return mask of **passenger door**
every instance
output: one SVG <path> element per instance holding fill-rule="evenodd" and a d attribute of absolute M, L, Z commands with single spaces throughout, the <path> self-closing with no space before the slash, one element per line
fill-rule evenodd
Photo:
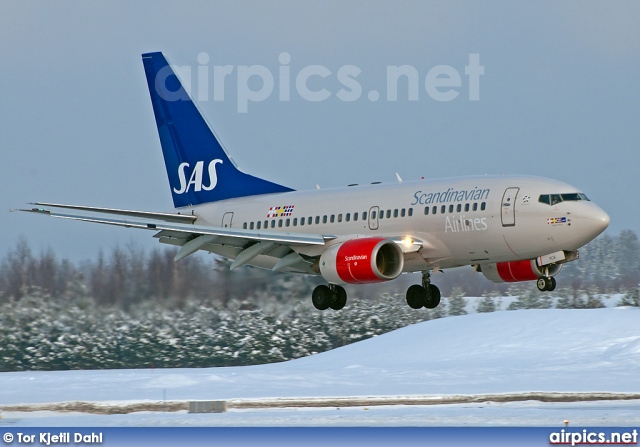
<path fill-rule="evenodd" d="M 511 226 L 515 226 L 515 210 L 516 198 L 519 191 L 519 187 L 511 187 L 506 189 L 503 195 L 501 206 L 501 219 L 503 227 Z"/>
<path fill-rule="evenodd" d="M 232 212 L 228 212 L 223 215 L 222 223 L 222 227 L 225 228 L 231 228 L 232 224 L 233 216 L 234 213 Z"/>

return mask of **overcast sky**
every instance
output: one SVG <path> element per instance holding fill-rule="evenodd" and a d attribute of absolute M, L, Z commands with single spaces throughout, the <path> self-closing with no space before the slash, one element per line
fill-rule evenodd
<path fill-rule="evenodd" d="M 240 2 L 188 1 L 85 2 L 81 1 L 37 2 L 0 0 L 0 59 L 2 78 L 0 101 L 0 210 L 0 253 L 5 253 L 23 235 L 36 251 L 51 247 L 61 256 L 77 260 L 95 257 L 97 251 L 134 240 L 144 247 L 156 246 L 151 232 L 56 220 L 22 213 L 7 213 L 10 208 L 24 207 L 30 200 L 158 211 L 172 210 L 172 203 L 140 55 L 145 52 L 162 51 L 173 65 L 191 66 L 195 80 L 200 52 L 209 55 L 209 99 L 198 104 L 237 163 L 244 171 L 298 189 L 395 180 L 395 171 L 405 180 L 476 174 L 533 174 L 563 180 L 583 191 L 611 215 L 610 235 L 630 228 L 640 233 L 640 202 L 637 184 L 640 157 L 640 2 L 539 1 L 345 2 Z M 248 103 L 248 113 L 238 113 L 238 66 L 264 65 L 275 77 L 275 90 L 265 101 Z M 424 84 L 429 71 L 440 64 L 452 67 L 461 77 L 456 98 L 441 102 L 430 96 Z M 406 83 L 399 83 L 398 101 L 387 101 L 386 78 L 387 66 L 414 66 L 420 78 L 417 101 L 408 101 Z M 303 99 L 295 89 L 296 74 L 309 65 L 322 65 L 332 73 L 324 79 L 316 76 L 307 82 L 311 90 L 327 89 L 331 97 L 318 103 Z M 361 70 L 357 80 L 363 92 L 356 101 L 340 100 L 337 71 L 350 64 Z M 290 54 L 291 100 L 279 101 L 280 53 Z M 212 101 L 214 65 L 235 67 L 226 81 L 224 101 Z M 485 70 L 479 78 L 479 99 L 473 102 L 465 67 L 474 53 Z M 261 83 L 254 77 L 249 87 L 259 90 Z M 369 100 L 372 89 L 379 93 L 379 101 Z"/>

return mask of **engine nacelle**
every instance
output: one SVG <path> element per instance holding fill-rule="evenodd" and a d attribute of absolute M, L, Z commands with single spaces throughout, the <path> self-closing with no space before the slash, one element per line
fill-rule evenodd
<path fill-rule="evenodd" d="M 561 270 L 562 264 L 553 264 L 541 267 L 537 264 L 536 260 L 523 260 L 508 262 L 485 264 L 481 264 L 481 271 L 486 278 L 496 283 L 511 282 L 532 281 L 547 275 L 545 270 L 548 269 L 548 276 L 555 276 Z"/>
<path fill-rule="evenodd" d="M 329 283 L 338 284 L 361 284 L 382 282 L 394 279 L 402 272 L 404 260 L 402 251 L 398 244 L 388 239 L 380 238 L 360 238 L 350 240 L 330 247 L 323 252 L 319 260 L 319 269 L 321 274 Z"/>

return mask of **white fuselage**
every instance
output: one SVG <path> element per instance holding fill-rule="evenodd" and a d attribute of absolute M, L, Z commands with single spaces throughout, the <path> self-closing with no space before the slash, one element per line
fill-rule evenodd
<path fill-rule="evenodd" d="M 197 225 L 210 225 L 251 230 L 258 233 L 267 226 L 269 230 L 295 234 L 319 234 L 336 236 L 335 243 L 356 237 L 373 236 L 419 240 L 423 246 L 413 255 L 406 255 L 403 271 L 409 272 L 435 268 L 449 268 L 458 266 L 531 259 L 562 250 L 573 251 L 588 243 L 605 229 L 610 221 L 608 215 L 596 205 L 586 199 L 566 200 L 554 204 L 539 202 L 541 195 L 577 194 L 580 190 L 557 180 L 524 176 L 479 176 L 471 177 L 413 181 L 390 184 L 377 184 L 260 195 L 222 201 L 181 209 L 197 216 Z M 251 264 L 267 268 L 272 268 L 277 259 L 261 255 L 252 260 Z M 296 252 L 316 257 L 325 247 L 299 247 Z M 239 248 L 220 246 L 216 253 L 233 259 Z"/>

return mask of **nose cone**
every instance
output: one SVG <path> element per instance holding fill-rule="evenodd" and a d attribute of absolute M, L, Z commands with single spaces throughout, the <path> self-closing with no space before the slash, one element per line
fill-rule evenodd
<path fill-rule="evenodd" d="M 589 228 L 592 233 L 592 238 L 594 238 L 603 232 L 608 226 L 610 222 L 610 217 L 604 210 L 593 204 L 591 208 L 586 216 L 588 220 L 588 224 Z"/>

